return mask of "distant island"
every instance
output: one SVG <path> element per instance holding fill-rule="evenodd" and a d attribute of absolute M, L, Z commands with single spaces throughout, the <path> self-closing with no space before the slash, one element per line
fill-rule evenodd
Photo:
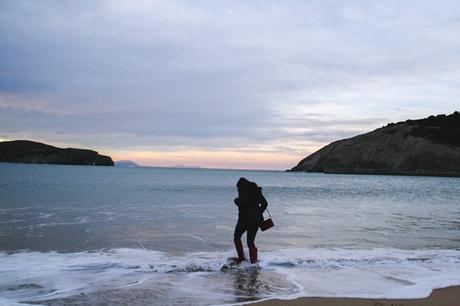
<path fill-rule="evenodd" d="M 48 164 L 79 165 L 113 166 L 115 165 L 110 156 L 100 155 L 95 151 L 85 149 L 69 148 L 64 149 L 41 143 L 25 140 L 17 140 L 11 141 L 0 142 L 0 162 L 19 163 Z"/>
<path fill-rule="evenodd" d="M 460 176 L 460 113 L 456 111 L 452 114 L 433 116 L 423 119 L 393 123 L 365 134 L 334 142 L 324 147 L 303 159 L 297 165 L 288 171 L 321 172 L 326 173 L 361 174 L 423 175 L 438 176 Z"/>
<path fill-rule="evenodd" d="M 181 168 L 196 169 L 202 169 L 202 167 L 198 165 L 189 165 L 179 164 L 177 165 L 171 166 L 171 168 Z"/>
<path fill-rule="evenodd" d="M 120 161 L 115 161 L 115 166 L 117 167 L 130 168 L 139 167 L 139 165 L 133 161 L 129 160 L 118 160 Z"/>

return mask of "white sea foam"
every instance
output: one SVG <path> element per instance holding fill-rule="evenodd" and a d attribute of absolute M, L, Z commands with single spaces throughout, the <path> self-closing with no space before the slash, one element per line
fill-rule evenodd
<path fill-rule="evenodd" d="M 460 284 L 460 251 L 452 250 L 407 250 L 385 249 L 357 250 L 335 249 L 290 249 L 266 254 L 260 265 L 264 268 L 275 267 L 278 273 L 289 275 L 289 278 L 299 284 L 304 289 L 301 295 L 308 296 L 337 297 L 392 298 L 419 298 L 428 296 L 433 289 Z"/>
<path fill-rule="evenodd" d="M 0 303 L 10 304 L 27 301 L 40 301 L 67 297 L 83 293 L 90 293 L 119 288 L 136 288 L 147 282 L 154 284 L 172 282 L 182 284 L 173 288 L 179 291 L 205 295 L 210 304 L 221 304 L 241 301 L 236 298 L 242 294 L 251 298 L 251 290 L 239 293 L 228 290 L 232 283 L 229 279 L 243 276 L 243 280 L 236 279 L 235 283 L 257 283 L 271 289 L 253 296 L 255 298 L 294 298 L 300 296 L 391 298 L 418 298 L 428 296 L 432 289 L 454 285 L 460 285 L 460 250 L 408 250 L 386 249 L 354 250 L 321 248 L 323 249 L 291 249 L 267 252 L 260 251 L 260 260 L 257 267 L 246 262 L 236 267 L 230 274 L 226 268 L 227 259 L 234 252 L 199 252 L 178 255 L 150 250 L 136 249 L 116 249 L 93 252 L 64 253 L 50 252 L 32 252 L 0 253 Z M 245 271 L 256 271 L 249 282 Z"/>

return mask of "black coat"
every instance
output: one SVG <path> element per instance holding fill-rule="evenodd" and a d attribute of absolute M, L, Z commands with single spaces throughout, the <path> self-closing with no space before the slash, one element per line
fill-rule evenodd
<path fill-rule="evenodd" d="M 258 187 L 254 188 L 238 188 L 239 197 L 234 200 L 235 203 L 238 207 L 239 215 L 238 213 L 239 222 L 243 222 L 247 224 L 255 225 L 259 226 L 263 220 L 263 216 L 262 214 L 265 210 L 267 208 L 268 204 L 262 193 L 262 188 Z"/>

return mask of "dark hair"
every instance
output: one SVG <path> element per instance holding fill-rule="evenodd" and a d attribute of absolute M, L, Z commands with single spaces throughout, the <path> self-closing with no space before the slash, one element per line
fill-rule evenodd
<path fill-rule="evenodd" d="M 251 182 L 245 178 L 243 177 L 241 177 L 238 181 L 236 185 L 239 188 L 248 188 L 250 186 Z"/>
<path fill-rule="evenodd" d="M 241 177 L 238 181 L 236 185 L 240 190 L 240 188 L 245 189 L 256 190 L 259 188 L 255 182 L 252 182 L 243 177 Z"/>

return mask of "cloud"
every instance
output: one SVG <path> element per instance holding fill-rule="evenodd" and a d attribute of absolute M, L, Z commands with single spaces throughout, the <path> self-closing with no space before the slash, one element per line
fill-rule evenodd
<path fill-rule="evenodd" d="M 23 135 L 35 138 L 46 135 L 50 141 L 67 142 L 72 139 L 85 146 L 104 145 L 114 151 L 147 146 L 151 150 L 184 147 L 203 150 L 254 150 L 278 150 L 280 156 L 290 150 L 301 157 L 317 147 L 339 138 L 352 136 L 380 126 L 388 122 L 459 110 L 460 44 L 460 4 L 455 1 L 368 1 L 292 1 L 288 3 L 273 1 L 153 1 L 4 1 L 0 2 L 0 112 L 2 137 Z"/>

